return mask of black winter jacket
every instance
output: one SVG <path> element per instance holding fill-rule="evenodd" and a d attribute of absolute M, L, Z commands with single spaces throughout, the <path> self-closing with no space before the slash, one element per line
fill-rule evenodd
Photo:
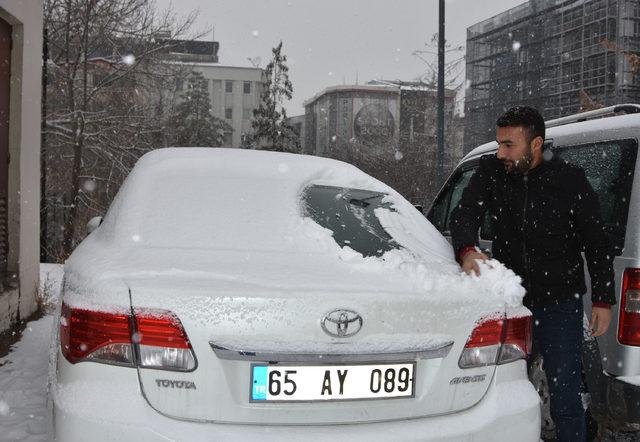
<path fill-rule="evenodd" d="M 528 306 L 542 306 L 566 301 L 586 292 L 583 263 L 581 252 L 585 252 L 586 260 L 591 278 L 593 302 L 615 303 L 614 289 L 613 254 L 609 239 L 604 230 L 597 196 L 587 180 L 584 171 L 559 159 L 544 161 L 526 175 L 508 174 L 500 160 L 494 155 L 481 157 L 479 166 L 463 193 L 460 203 L 453 211 L 450 225 L 453 245 L 456 255 L 465 247 L 476 245 L 483 213 L 488 210 L 493 222 L 493 237 L 492 255 L 520 276 L 527 291 L 524 302 Z"/>

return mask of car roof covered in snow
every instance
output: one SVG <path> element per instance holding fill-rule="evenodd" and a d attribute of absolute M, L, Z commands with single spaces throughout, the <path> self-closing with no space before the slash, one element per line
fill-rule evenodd
<path fill-rule="evenodd" d="M 237 250 L 288 250 L 306 242 L 309 237 L 319 234 L 310 231 L 320 227 L 305 218 L 301 195 L 309 185 L 335 186 L 340 188 L 361 189 L 382 193 L 397 213 L 429 230 L 428 236 L 437 236 L 437 232 L 412 205 L 391 188 L 349 164 L 332 159 L 277 152 L 220 148 L 167 148 L 150 152 L 141 158 L 123 184 L 97 233 L 104 240 L 138 246 L 159 247 L 206 248 Z"/>

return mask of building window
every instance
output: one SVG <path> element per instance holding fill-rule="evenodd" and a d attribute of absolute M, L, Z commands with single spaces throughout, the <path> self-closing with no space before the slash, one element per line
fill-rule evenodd
<path fill-rule="evenodd" d="M 179 78 L 177 78 L 176 81 L 176 90 L 178 91 L 182 91 L 184 87 L 184 83 L 183 79 Z"/>
<path fill-rule="evenodd" d="M 251 94 L 251 82 L 249 81 L 245 81 L 243 85 L 244 94 Z"/>
<path fill-rule="evenodd" d="M 225 132 L 224 137 L 224 143 L 225 147 L 232 147 L 232 132 Z"/>
<path fill-rule="evenodd" d="M 232 93 L 233 91 L 233 82 L 231 81 L 226 81 L 225 84 L 225 91 L 228 93 Z"/>
<path fill-rule="evenodd" d="M 226 108 L 225 111 L 225 118 L 231 120 L 233 116 L 232 108 Z"/>

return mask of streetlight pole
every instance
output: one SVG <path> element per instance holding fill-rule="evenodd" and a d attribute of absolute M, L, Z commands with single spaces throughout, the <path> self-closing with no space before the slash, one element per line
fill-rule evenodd
<path fill-rule="evenodd" d="M 437 125 L 437 159 L 436 172 L 437 180 L 436 184 L 438 189 L 444 184 L 444 161 L 445 141 L 444 137 L 445 133 L 444 127 L 445 123 L 445 83 L 444 79 L 445 57 L 445 0 L 439 0 L 439 21 L 438 44 L 438 68 Z"/>

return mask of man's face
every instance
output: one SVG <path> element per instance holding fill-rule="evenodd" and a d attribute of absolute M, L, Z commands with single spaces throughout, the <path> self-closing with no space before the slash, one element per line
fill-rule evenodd
<path fill-rule="evenodd" d="M 531 144 L 529 141 L 528 132 L 526 128 L 519 126 L 513 127 L 497 127 L 496 134 L 496 139 L 498 146 L 497 158 L 503 162 L 507 173 L 515 173 L 522 174 L 527 172 L 531 167 L 533 160 L 533 154 Z"/>

